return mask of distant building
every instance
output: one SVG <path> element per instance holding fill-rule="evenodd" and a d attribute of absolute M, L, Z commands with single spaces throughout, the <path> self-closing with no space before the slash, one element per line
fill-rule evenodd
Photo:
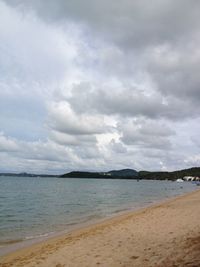
<path fill-rule="evenodd" d="M 199 177 L 187 176 L 183 177 L 183 180 L 186 181 L 199 181 L 200 179 Z"/>
<path fill-rule="evenodd" d="M 194 181 L 195 177 L 191 176 L 186 176 L 182 178 L 184 179 L 182 180 L 189 181 Z"/>

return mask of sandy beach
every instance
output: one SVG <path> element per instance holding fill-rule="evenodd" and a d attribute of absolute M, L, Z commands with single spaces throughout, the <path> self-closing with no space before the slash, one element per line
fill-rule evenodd
<path fill-rule="evenodd" d="M 91 266 L 103 266 L 107 267 L 111 266 L 115 267 L 119 266 L 162 267 L 180 267 L 185 266 L 196 267 L 200 267 L 200 190 L 172 199 L 159 204 L 134 212 L 130 212 L 113 218 L 100 223 L 77 230 L 63 236 L 51 239 L 15 252 L 0 258 L 0 267 L 8 267 L 12 266 L 21 267 L 25 266 L 30 267 L 36 266 L 47 267 L 54 267 L 75 266 L 80 267 Z"/>

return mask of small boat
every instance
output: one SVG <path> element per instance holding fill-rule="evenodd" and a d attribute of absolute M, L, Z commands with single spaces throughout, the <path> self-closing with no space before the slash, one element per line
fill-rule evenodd
<path fill-rule="evenodd" d="M 192 184 L 199 186 L 200 186 L 200 181 L 192 181 Z"/>
<path fill-rule="evenodd" d="M 177 182 L 184 182 L 184 180 L 180 178 L 175 181 Z"/>

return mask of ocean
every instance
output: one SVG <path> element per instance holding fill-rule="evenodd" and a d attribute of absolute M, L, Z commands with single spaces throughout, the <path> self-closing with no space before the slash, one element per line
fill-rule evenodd
<path fill-rule="evenodd" d="M 97 221 L 101 219 L 110 217 L 120 212 L 137 209 L 165 199 L 189 192 L 196 189 L 195 185 L 188 182 L 180 183 L 168 181 L 149 181 L 145 180 L 137 182 L 136 180 L 111 180 L 67 178 L 68 179 L 56 178 L 7 177 L 1 176 L 0 179 L 0 246 L 1 248 L 12 243 L 35 239 L 48 236 L 59 231 L 68 231 L 75 226 L 90 222 Z"/>

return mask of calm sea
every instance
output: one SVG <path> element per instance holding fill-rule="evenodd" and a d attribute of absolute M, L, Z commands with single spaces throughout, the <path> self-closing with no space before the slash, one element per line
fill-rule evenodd
<path fill-rule="evenodd" d="M 158 201 L 194 190 L 196 187 L 190 183 L 181 183 L 166 181 L 151 181 L 113 180 L 83 179 L 40 178 L 20 177 L 21 178 L 11 177 L 2 177 L 0 179 L 0 245 L 1 247 L 14 242 L 35 238 L 48 235 L 54 232 L 70 229 L 74 225 L 105 218 L 124 210 L 135 209 L 145 206 Z"/>

